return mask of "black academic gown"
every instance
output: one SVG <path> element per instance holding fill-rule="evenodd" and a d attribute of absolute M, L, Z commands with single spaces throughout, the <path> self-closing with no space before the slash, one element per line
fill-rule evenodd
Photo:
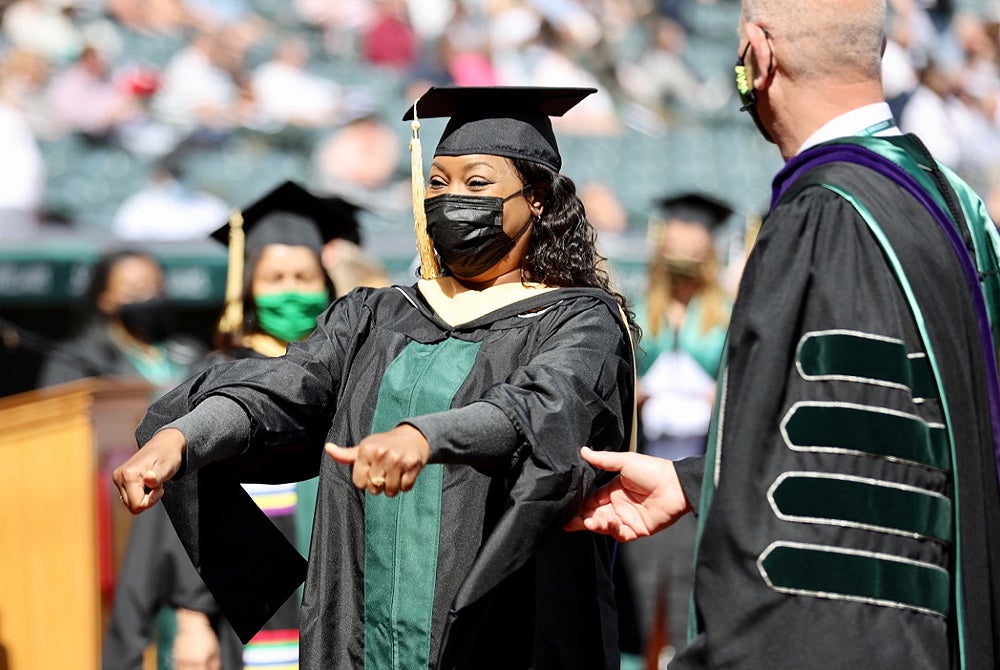
<path fill-rule="evenodd" d="M 1000 514 L 987 367 L 994 364 L 984 349 L 972 296 L 948 237 L 912 194 L 871 166 L 864 167 L 847 158 L 802 169 L 821 148 L 792 162 L 775 180 L 776 201 L 747 264 L 731 322 L 727 357 L 702 495 L 693 641 L 670 668 L 810 668 L 960 668 L 995 668 L 1000 658 Z M 890 146 L 927 165 L 911 138 L 896 138 Z M 887 248 L 843 193 L 853 194 L 878 225 Z M 909 292 L 922 314 L 916 319 L 905 292 Z M 931 358 L 940 372 L 941 386 L 935 386 Z M 894 264 L 906 274 L 906 286 L 898 279 Z M 931 347 L 920 335 L 921 320 Z"/>
<path fill-rule="evenodd" d="M 525 299 L 459 326 L 449 326 L 437 316 L 414 287 L 358 290 L 338 301 L 319 318 L 316 332 L 281 358 L 212 367 L 152 407 L 136 433 L 141 445 L 158 428 L 210 395 L 223 395 L 240 403 L 252 421 L 250 445 L 237 460 L 214 463 L 169 484 L 164 501 L 192 557 L 235 629 L 250 635 L 297 584 L 306 570 L 286 541 L 270 531 L 234 482 L 240 479 L 274 481 L 321 476 L 302 612 L 301 664 L 305 668 L 417 667 L 415 659 L 430 668 L 618 668 L 616 621 L 608 538 L 560 530 L 599 481 L 579 455 L 579 447 L 625 450 L 631 434 L 634 377 L 630 342 L 616 305 L 605 293 L 590 289 L 561 289 Z M 349 446 L 410 416 L 463 407 L 480 400 L 500 409 L 516 429 L 518 446 L 512 453 L 488 454 L 444 436 L 411 492 L 389 499 L 360 492 L 351 483 L 350 470 L 321 455 L 324 440 Z"/>

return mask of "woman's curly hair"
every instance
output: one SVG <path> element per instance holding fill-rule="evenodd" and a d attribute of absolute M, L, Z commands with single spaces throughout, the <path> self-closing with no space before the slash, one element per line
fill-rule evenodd
<path fill-rule="evenodd" d="M 531 231 L 531 239 L 523 267 L 523 276 L 527 280 L 560 287 L 588 287 L 599 288 L 612 296 L 625 313 L 634 341 L 639 341 L 640 330 L 624 296 L 613 289 L 605 266 L 606 260 L 597 250 L 597 233 L 587 220 L 583 204 L 576 193 L 576 188 L 571 179 L 539 163 L 521 159 L 511 159 L 512 164 L 527 185 L 532 187 L 545 203 L 542 216 L 535 223 Z"/>

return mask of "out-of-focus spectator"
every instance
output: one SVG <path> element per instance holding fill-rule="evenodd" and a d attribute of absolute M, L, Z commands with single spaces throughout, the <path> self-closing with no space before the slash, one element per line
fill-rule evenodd
<path fill-rule="evenodd" d="M 658 17 L 650 20 L 651 43 L 635 62 L 626 61 L 618 62 L 616 70 L 617 80 L 626 94 L 639 104 L 662 115 L 667 115 L 671 109 L 679 105 L 697 111 L 718 109 L 731 98 L 731 82 L 718 80 L 702 80 L 684 59 L 686 34 L 682 25 L 670 18 Z"/>
<path fill-rule="evenodd" d="M 961 150 L 955 118 L 958 104 L 954 94 L 956 82 L 953 72 L 947 71 L 931 60 L 919 73 L 919 85 L 913 92 L 903 109 L 899 120 L 900 127 L 903 132 L 916 134 L 939 161 L 954 169 L 959 163 Z"/>
<path fill-rule="evenodd" d="M 114 80 L 102 55 L 96 48 L 87 45 L 73 64 L 60 72 L 51 80 L 46 96 L 55 122 L 65 132 L 78 132 L 97 137 L 107 137 L 120 126 L 140 120 L 144 115 L 144 108 L 139 97 L 121 83 Z"/>
<path fill-rule="evenodd" d="M 332 125 L 336 120 L 340 90 L 336 84 L 328 79 L 311 74 L 306 69 L 309 56 L 308 45 L 304 39 L 290 36 L 279 43 L 271 59 L 256 68 L 252 76 L 252 86 L 260 122 L 264 124 L 288 125 L 312 127 Z"/>
<path fill-rule="evenodd" d="M 464 4 L 458 3 L 439 40 L 436 54 L 450 79 L 450 83 L 460 86 L 491 86 L 500 84 L 500 78 L 490 59 L 486 39 L 487 34 L 485 26 L 473 18 Z"/>
<path fill-rule="evenodd" d="M 673 460 L 699 455 L 705 451 L 717 377 L 722 358 L 732 303 L 720 285 L 720 268 L 713 235 L 733 212 L 729 205 L 699 193 L 682 193 L 661 201 L 662 217 L 656 217 L 651 225 L 652 250 L 646 299 L 635 306 L 644 338 L 637 355 L 642 436 L 640 451 Z M 661 656 L 666 645 L 678 650 L 686 639 L 687 611 L 694 580 L 693 552 L 697 525 L 691 520 L 660 535 L 652 536 L 624 546 L 623 557 L 633 585 L 638 618 L 652 655 Z"/>
<path fill-rule="evenodd" d="M 42 55 L 23 48 L 9 48 L 0 55 L 0 99 L 21 112 L 37 138 L 47 138 L 56 134 L 56 125 L 51 116 L 45 97 L 46 88 L 52 68 Z"/>
<path fill-rule="evenodd" d="M 596 77 L 579 64 L 580 59 L 596 42 L 593 35 L 586 31 L 581 38 L 574 33 L 571 26 L 560 27 L 547 20 L 542 20 L 536 42 L 527 54 L 528 74 L 525 84 L 536 86 L 591 87 L 598 89 L 597 93 L 588 97 L 573 110 L 573 114 L 554 118 L 553 125 L 558 131 L 576 135 L 605 135 L 616 134 L 621 128 L 612 99 L 607 90 Z"/>
<path fill-rule="evenodd" d="M 3 13 L 2 31 L 6 39 L 13 45 L 33 51 L 44 56 L 52 63 L 66 63 L 76 57 L 84 47 L 84 40 L 79 28 L 74 22 L 69 14 L 73 3 L 69 0 L 16 0 Z"/>
<path fill-rule="evenodd" d="M 223 135 L 240 123 L 240 90 L 229 69 L 233 56 L 224 30 L 200 31 L 188 47 L 176 54 L 164 70 L 161 87 L 153 99 L 152 110 L 162 120 L 174 127 L 181 138 L 199 129 Z"/>
<path fill-rule="evenodd" d="M 312 159 L 312 181 L 317 191 L 329 195 L 336 195 L 374 211 L 381 212 L 388 210 L 406 211 L 411 205 L 408 181 L 394 179 L 400 160 L 401 142 L 397 133 L 383 121 L 372 115 L 352 121 L 320 142 Z"/>
<path fill-rule="evenodd" d="M 417 62 L 419 48 L 413 29 L 408 20 L 407 7 L 404 0 L 374 0 L 378 12 L 364 35 L 363 55 L 367 62 L 404 71 L 413 68 Z"/>
<path fill-rule="evenodd" d="M 915 63 L 918 56 L 923 61 L 923 54 L 918 51 L 914 54 L 915 38 L 909 20 L 905 17 L 897 15 L 889 19 L 886 44 L 882 62 L 882 78 L 885 95 L 897 118 L 906 102 L 919 83 L 917 69 Z"/>
<path fill-rule="evenodd" d="M 42 200 L 45 178 L 45 167 L 33 133 L 23 113 L 5 102 L 0 101 L 0 145 L 3 149 L 3 158 L 0 162 L 0 238 L 20 237 L 31 234 Z"/>
<path fill-rule="evenodd" d="M 106 253 L 96 264 L 81 303 L 82 324 L 78 332 L 64 342 L 46 361 L 40 373 L 38 385 L 45 386 L 91 376 L 120 376 L 143 379 L 164 392 L 186 377 L 205 355 L 205 347 L 192 338 L 177 336 L 172 309 L 164 294 L 164 278 L 162 268 L 152 256 L 135 248 Z"/>
<path fill-rule="evenodd" d="M 512 85 L 525 82 L 528 68 L 524 62 L 527 47 L 537 37 L 541 22 L 541 16 L 532 8 L 511 0 L 497 0 L 486 5 L 486 21 L 488 28 L 487 38 L 493 64 L 498 72 L 502 83 Z"/>
<path fill-rule="evenodd" d="M 359 51 L 358 44 L 360 37 L 375 18 L 376 12 L 370 0 L 340 0 L 333 2 L 326 0 L 293 0 L 296 12 L 303 22 L 322 31 L 324 50 L 333 57 L 356 58 Z"/>
<path fill-rule="evenodd" d="M 178 157 L 170 154 L 159 162 L 146 185 L 138 191 L 125 199 L 115 215 L 112 225 L 113 233 L 120 239 L 149 241 L 156 240 L 189 240 L 203 238 L 228 218 L 229 208 L 223 200 L 188 183 Z"/>

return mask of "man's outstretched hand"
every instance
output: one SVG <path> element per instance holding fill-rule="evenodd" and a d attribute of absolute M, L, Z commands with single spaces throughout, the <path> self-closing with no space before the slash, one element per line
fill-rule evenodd
<path fill-rule="evenodd" d="M 617 477 L 586 500 L 582 509 L 564 528 L 571 531 L 587 530 L 608 535 L 619 541 L 624 542 L 651 535 L 671 525 L 691 509 L 681 487 L 672 461 L 633 452 L 617 452 L 595 451 L 585 447 L 581 451 L 582 457 L 589 463 L 603 470 L 620 473 Z"/>
<path fill-rule="evenodd" d="M 113 472 L 113 480 L 120 493 L 121 501 L 133 514 L 137 514 L 153 506 L 163 496 L 163 484 L 177 473 L 182 463 L 187 442 L 182 432 L 171 427 L 158 432 L 139 450 Z"/>

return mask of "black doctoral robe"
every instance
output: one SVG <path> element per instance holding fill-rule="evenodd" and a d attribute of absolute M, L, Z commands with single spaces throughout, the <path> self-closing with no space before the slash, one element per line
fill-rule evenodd
<path fill-rule="evenodd" d="M 301 663 L 303 668 L 618 668 L 616 617 L 610 574 L 611 542 L 594 534 L 565 532 L 560 529 L 598 483 L 595 471 L 581 460 L 578 448 L 625 450 L 632 432 L 634 375 L 630 340 L 616 303 L 604 292 L 591 289 L 559 289 L 527 298 L 460 325 L 448 325 L 429 307 L 417 288 L 359 289 L 338 301 L 319 318 L 316 332 L 279 359 L 242 361 L 212 367 L 152 406 L 136 434 L 141 445 L 158 429 L 214 394 L 237 401 L 252 422 L 249 445 L 238 458 L 212 463 L 168 485 L 164 502 L 196 565 L 234 627 L 246 637 L 304 576 L 305 566 L 289 544 L 269 529 L 235 482 L 295 480 L 321 474 L 302 613 Z M 410 418 L 430 438 L 432 463 L 419 476 L 414 490 L 390 499 L 357 491 L 351 482 L 349 469 L 321 455 L 324 440 L 348 446 Z M 499 452 L 466 441 L 462 424 L 448 418 L 474 402 L 499 409 L 517 434 L 513 447 Z"/>
<path fill-rule="evenodd" d="M 702 491 L 693 634 L 690 646 L 670 665 L 671 669 L 708 668 L 995 668 L 1000 658 L 1000 498 L 997 485 L 995 360 L 979 288 L 967 282 L 960 256 L 975 237 L 981 279 L 996 281 L 995 237 L 985 234 L 982 206 L 956 181 L 948 189 L 958 223 L 937 221 L 903 183 L 905 174 L 946 213 L 950 209 L 922 165 L 931 164 L 911 136 L 888 139 L 854 139 L 809 150 L 789 163 L 775 180 L 775 201 L 748 262 L 731 320 L 727 357 Z"/>

